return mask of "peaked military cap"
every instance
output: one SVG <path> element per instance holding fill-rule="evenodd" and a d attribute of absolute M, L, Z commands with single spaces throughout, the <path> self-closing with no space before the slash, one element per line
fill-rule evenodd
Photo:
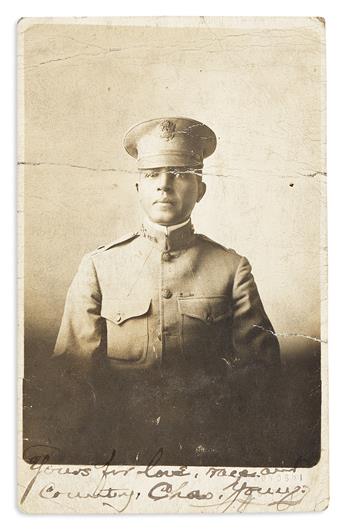
<path fill-rule="evenodd" d="M 182 117 L 169 117 L 149 120 L 135 125 L 129 129 L 124 138 L 124 146 L 126 150 L 130 155 L 138 160 L 138 169 L 144 169 L 166 167 L 202 167 L 204 159 L 212 154 L 215 150 L 217 142 L 215 133 L 206 125 L 196 120 Z"/>

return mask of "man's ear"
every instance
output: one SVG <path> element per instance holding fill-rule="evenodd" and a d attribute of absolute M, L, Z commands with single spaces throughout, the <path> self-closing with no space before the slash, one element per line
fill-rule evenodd
<path fill-rule="evenodd" d="M 197 202 L 199 202 L 203 197 L 206 191 L 206 184 L 202 181 L 201 180 L 198 184 L 198 193 Z"/>

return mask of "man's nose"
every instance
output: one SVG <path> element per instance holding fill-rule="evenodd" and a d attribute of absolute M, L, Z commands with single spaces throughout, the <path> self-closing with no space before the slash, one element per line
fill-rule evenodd
<path fill-rule="evenodd" d="M 170 172 L 166 171 L 162 171 L 159 176 L 159 180 L 157 184 L 157 190 L 162 191 L 168 191 L 172 189 L 173 177 L 173 176 Z"/>

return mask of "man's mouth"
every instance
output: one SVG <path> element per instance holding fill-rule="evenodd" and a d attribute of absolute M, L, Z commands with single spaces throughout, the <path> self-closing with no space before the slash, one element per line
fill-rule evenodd
<path fill-rule="evenodd" d="M 154 201 L 153 205 L 154 204 L 173 204 L 173 201 L 171 199 L 165 198 L 161 198 Z"/>

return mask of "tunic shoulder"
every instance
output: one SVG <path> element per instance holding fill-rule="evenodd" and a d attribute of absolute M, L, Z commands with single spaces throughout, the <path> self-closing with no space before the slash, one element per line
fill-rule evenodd
<path fill-rule="evenodd" d="M 99 254 L 119 245 L 127 243 L 139 236 L 139 232 L 133 232 L 125 235 L 113 241 L 106 244 L 101 245 L 91 252 L 91 255 Z"/>
<path fill-rule="evenodd" d="M 226 253 L 231 255 L 239 261 L 243 258 L 242 256 L 233 249 L 232 248 L 228 248 L 203 234 L 197 234 L 195 235 L 203 241 L 208 243 L 215 248 L 219 248 L 217 249 L 222 250 Z"/>

